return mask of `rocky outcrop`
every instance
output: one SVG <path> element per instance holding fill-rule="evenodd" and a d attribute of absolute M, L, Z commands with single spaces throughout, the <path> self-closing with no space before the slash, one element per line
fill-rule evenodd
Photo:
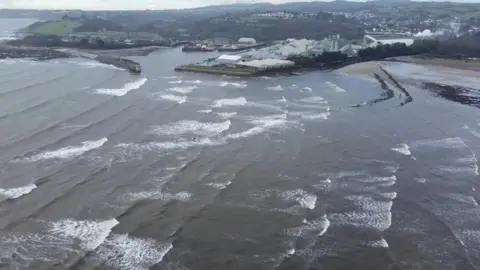
<path fill-rule="evenodd" d="M 54 59 L 63 58 L 67 58 L 72 57 L 65 53 L 51 49 L 45 48 L 28 48 L 20 47 L 4 46 L 0 46 L 0 59 L 13 58 L 28 58 L 40 61 Z"/>

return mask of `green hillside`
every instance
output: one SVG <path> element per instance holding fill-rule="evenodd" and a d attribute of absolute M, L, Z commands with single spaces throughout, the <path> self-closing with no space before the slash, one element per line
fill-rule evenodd
<path fill-rule="evenodd" d="M 58 21 L 52 21 L 36 23 L 28 27 L 27 31 L 32 34 L 51 35 L 63 36 L 73 32 L 75 28 L 82 26 L 82 24 L 80 21 L 68 20 L 62 20 Z"/>

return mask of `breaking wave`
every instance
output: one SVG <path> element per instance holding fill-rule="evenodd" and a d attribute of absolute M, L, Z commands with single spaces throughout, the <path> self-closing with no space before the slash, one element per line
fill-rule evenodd
<path fill-rule="evenodd" d="M 326 82 L 325 83 L 325 84 L 332 88 L 337 92 L 346 92 L 346 90 L 344 90 L 344 89 L 340 87 L 335 84 L 332 83 L 328 81 Z"/>
<path fill-rule="evenodd" d="M 6 189 L 0 188 L 0 195 L 1 197 L 5 197 L 7 199 L 16 199 L 27 194 L 28 194 L 37 187 L 35 184 L 31 184 L 26 186 L 21 187 Z"/>
<path fill-rule="evenodd" d="M 97 249 L 94 256 L 108 266 L 117 269 L 125 270 L 129 269 L 142 270 L 146 270 L 162 261 L 164 257 L 174 246 L 170 243 L 162 243 L 158 242 L 153 239 L 144 239 L 131 236 L 127 234 L 123 234 L 119 235 L 113 235 L 107 238 L 105 242 Z"/>
<path fill-rule="evenodd" d="M 185 103 L 187 98 L 186 96 L 168 95 L 162 95 L 158 97 L 164 100 L 173 101 L 179 104 L 181 104 Z"/>
<path fill-rule="evenodd" d="M 186 86 L 184 87 L 176 87 L 168 88 L 167 91 L 175 92 L 183 94 L 187 94 L 192 92 L 195 89 L 199 87 L 195 86 Z"/>
<path fill-rule="evenodd" d="M 105 144 L 108 140 L 107 138 L 103 138 L 96 141 L 88 141 L 82 142 L 82 145 L 78 146 L 70 146 L 53 151 L 49 151 L 43 152 L 28 158 L 23 161 L 32 162 L 43 160 L 58 159 L 67 159 L 79 156 L 86 152 L 99 148 Z"/>
<path fill-rule="evenodd" d="M 238 97 L 240 98 L 225 99 L 215 100 L 213 106 L 218 108 L 226 106 L 245 106 L 247 103 L 246 99 L 243 97 Z"/>
<path fill-rule="evenodd" d="M 210 122 L 205 123 L 193 120 L 184 120 L 172 124 L 168 124 L 155 127 L 151 132 L 157 135 L 172 135 L 193 134 L 205 136 L 213 136 L 218 134 L 229 129 L 231 124 L 230 120 L 223 122 L 218 123 Z"/>
<path fill-rule="evenodd" d="M 272 87 L 268 87 L 264 88 L 267 90 L 274 91 L 282 91 L 285 89 L 281 86 L 279 85 L 277 86 Z"/>
<path fill-rule="evenodd" d="M 94 250 L 102 244 L 108 236 L 113 228 L 120 223 L 115 219 L 108 220 L 104 221 L 82 221 L 70 219 L 66 219 L 51 223 L 49 228 L 49 232 L 57 236 L 67 239 L 76 239 L 80 240 L 80 246 L 84 249 L 89 251 Z"/>
<path fill-rule="evenodd" d="M 185 202 L 190 200 L 192 196 L 192 194 L 188 192 L 181 192 L 174 194 L 166 192 L 160 191 L 144 191 L 146 192 L 133 193 L 129 194 L 128 197 L 129 199 L 134 201 L 139 200 L 146 200 L 144 199 L 154 200 L 169 201 L 174 200 L 181 201 Z"/>
<path fill-rule="evenodd" d="M 148 80 L 147 78 L 143 78 L 134 82 L 125 84 L 122 88 L 113 89 L 115 88 L 109 89 L 106 88 L 102 89 L 97 89 L 95 92 L 98 94 L 108 95 L 115 96 L 123 96 L 127 94 L 129 92 L 137 89 L 144 85 Z"/>

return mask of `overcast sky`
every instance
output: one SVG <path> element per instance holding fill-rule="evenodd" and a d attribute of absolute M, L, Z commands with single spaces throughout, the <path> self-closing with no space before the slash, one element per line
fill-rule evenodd
<path fill-rule="evenodd" d="M 271 0 L 267 1 L 257 0 L 0 0 L 0 8 L 13 8 L 22 9 L 26 8 L 39 9 L 74 9 L 97 10 L 129 10 L 133 9 L 137 10 L 142 9 L 167 9 L 188 8 L 220 4 L 229 4 L 241 2 L 269 2 L 277 4 L 287 2 L 304 2 L 309 0 Z M 462 0 L 466 2 L 473 2 L 476 0 Z"/>
<path fill-rule="evenodd" d="M 269 2 L 275 4 L 289 2 L 305 2 L 310 0 L 271 0 L 267 1 L 257 0 L 0 0 L 0 8 L 15 8 L 22 9 L 26 8 L 43 9 L 88 9 L 92 10 L 131 9 L 167 9 L 188 8 L 212 5 L 238 3 Z"/>

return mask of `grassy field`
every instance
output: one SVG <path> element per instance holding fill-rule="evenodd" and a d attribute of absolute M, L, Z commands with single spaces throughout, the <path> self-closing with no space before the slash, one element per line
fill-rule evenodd
<path fill-rule="evenodd" d="M 35 34 L 48 35 L 56 35 L 61 36 L 66 35 L 73 32 L 74 29 L 81 26 L 83 24 L 79 21 L 67 20 L 61 20 L 59 21 L 51 21 L 39 23 L 30 26 L 27 30 L 31 33 Z"/>

